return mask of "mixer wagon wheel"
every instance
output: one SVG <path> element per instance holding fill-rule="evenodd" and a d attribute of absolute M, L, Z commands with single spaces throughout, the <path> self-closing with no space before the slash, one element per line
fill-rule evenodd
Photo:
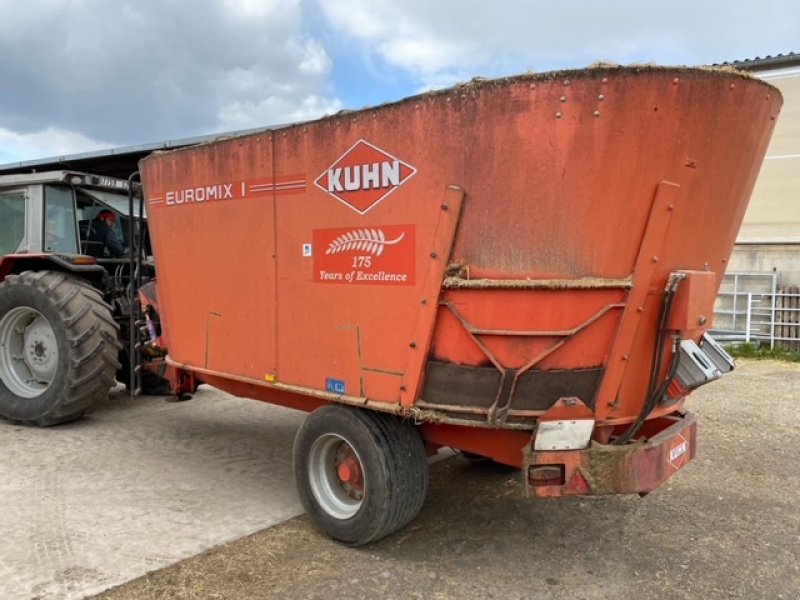
<path fill-rule="evenodd" d="M 294 446 L 294 468 L 299 496 L 308 515 L 323 532 L 335 539 L 350 545 L 360 545 L 375 541 L 401 528 L 414 518 L 424 502 L 428 484 L 427 456 L 421 436 L 412 424 L 390 415 L 345 406 L 329 405 L 312 412 L 298 431 Z"/>
<path fill-rule="evenodd" d="M 46 426 L 76 419 L 92 408 L 96 402 L 106 397 L 114 383 L 119 347 L 117 336 L 118 327 L 111 316 L 111 309 L 103 300 L 99 292 L 85 281 L 60 272 L 40 271 L 8 276 L 0 286 L 0 416 L 16 422 Z"/>

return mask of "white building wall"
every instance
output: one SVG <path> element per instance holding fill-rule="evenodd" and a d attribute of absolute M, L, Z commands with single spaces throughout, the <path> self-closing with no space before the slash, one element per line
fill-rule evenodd
<path fill-rule="evenodd" d="M 800 285 L 800 65 L 788 68 L 754 73 L 780 89 L 785 100 L 745 218 L 727 271 L 777 271 L 782 285 Z"/>

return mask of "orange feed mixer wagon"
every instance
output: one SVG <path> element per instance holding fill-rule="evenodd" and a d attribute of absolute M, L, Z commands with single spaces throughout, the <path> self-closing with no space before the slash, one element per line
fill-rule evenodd
<path fill-rule="evenodd" d="M 644 67 L 600 67 L 577 71 L 479 81 L 385 105 L 150 156 L 140 163 L 158 276 L 155 304 L 170 365 L 232 394 L 311 411 L 295 442 L 295 468 L 301 501 L 319 528 L 351 545 L 373 541 L 405 525 L 421 507 L 427 487 L 427 456 L 443 445 L 521 468 L 529 495 L 540 497 L 649 492 L 688 463 L 695 454 L 696 420 L 683 406 L 688 392 L 734 368 L 729 356 L 709 335 L 714 301 L 781 105 L 780 93 L 765 83 L 729 70 Z"/>

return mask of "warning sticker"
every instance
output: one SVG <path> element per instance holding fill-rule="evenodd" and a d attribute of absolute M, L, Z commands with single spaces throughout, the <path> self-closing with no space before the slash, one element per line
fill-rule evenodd
<path fill-rule="evenodd" d="M 379 226 L 315 230 L 313 234 L 314 256 L 313 261 L 314 281 L 326 283 L 387 285 L 415 285 L 415 225 L 387 225 Z"/>

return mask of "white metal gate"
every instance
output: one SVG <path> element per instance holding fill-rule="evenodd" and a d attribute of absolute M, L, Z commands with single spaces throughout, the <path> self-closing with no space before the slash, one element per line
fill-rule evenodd
<path fill-rule="evenodd" d="M 764 345 L 769 344 L 770 349 L 781 348 L 796 351 L 800 350 L 800 289 L 779 287 L 777 273 L 749 272 L 727 272 L 724 278 L 715 304 L 713 336 L 720 341 L 732 341 L 757 342 Z"/>

